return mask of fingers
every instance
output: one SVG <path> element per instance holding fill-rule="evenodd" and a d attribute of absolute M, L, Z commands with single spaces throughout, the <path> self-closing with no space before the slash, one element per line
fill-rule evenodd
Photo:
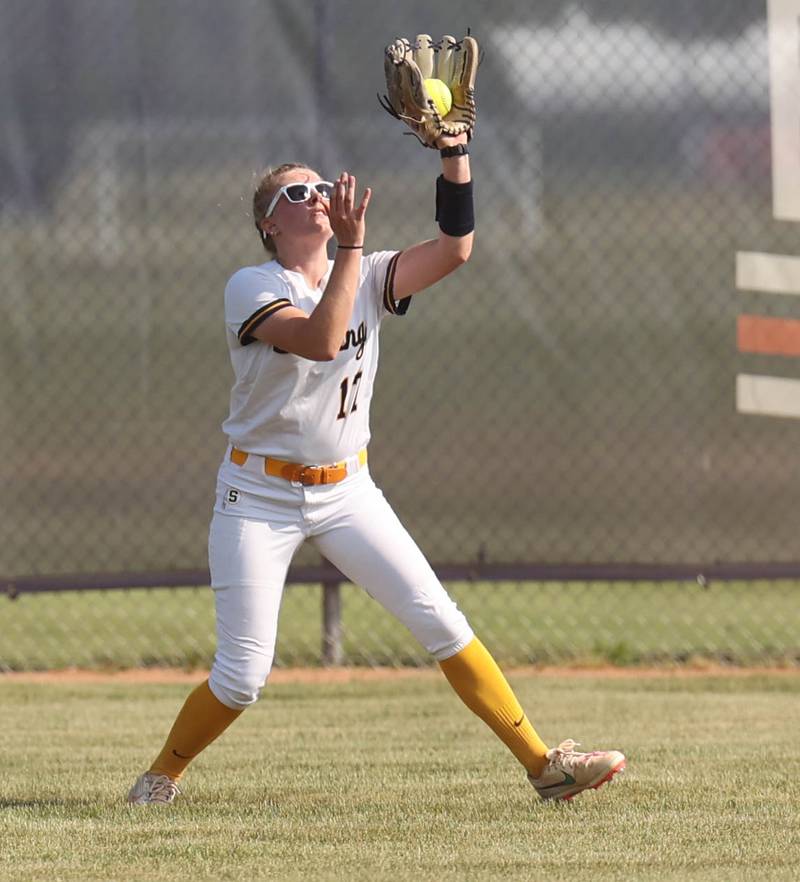
<path fill-rule="evenodd" d="M 355 201 L 356 181 L 355 177 L 346 172 L 342 172 L 336 182 L 335 193 L 339 198 L 338 206 L 342 214 L 348 216 L 352 214 Z"/>
<path fill-rule="evenodd" d="M 372 193 L 371 188 L 366 188 L 360 204 L 357 210 L 357 215 L 358 219 L 363 218 L 369 203 Z"/>
<path fill-rule="evenodd" d="M 350 177 L 346 172 L 342 172 L 335 182 L 333 195 L 331 201 L 331 209 L 339 217 L 346 216 L 348 212 L 348 204 L 350 184 Z M 350 199 L 350 205 L 352 208 L 352 199 Z"/>
<path fill-rule="evenodd" d="M 357 181 L 356 177 L 346 172 L 342 172 L 336 180 L 330 204 L 331 212 L 339 217 L 362 217 L 369 203 L 371 196 L 371 189 L 367 188 L 356 210 Z"/>
<path fill-rule="evenodd" d="M 334 184 L 334 189 L 330 204 L 332 212 L 338 217 L 344 215 L 344 202 L 347 174 L 342 172 Z"/>

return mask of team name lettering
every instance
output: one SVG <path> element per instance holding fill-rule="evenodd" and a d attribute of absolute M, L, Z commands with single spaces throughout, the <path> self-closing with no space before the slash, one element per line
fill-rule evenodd
<path fill-rule="evenodd" d="M 367 338 L 367 326 L 365 321 L 362 321 L 356 329 L 348 329 L 346 333 L 345 340 L 340 348 L 340 352 L 346 350 L 352 347 L 357 347 L 356 359 L 361 359 L 364 353 L 365 345 Z"/>

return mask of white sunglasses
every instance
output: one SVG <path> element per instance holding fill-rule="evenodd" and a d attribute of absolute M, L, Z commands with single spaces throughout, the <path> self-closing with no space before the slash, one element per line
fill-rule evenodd
<path fill-rule="evenodd" d="M 298 204 L 309 200 L 314 192 L 324 199 L 330 199 L 334 189 L 334 184 L 327 181 L 318 181 L 314 182 L 303 182 L 291 183 L 283 186 L 276 192 L 263 217 L 268 218 L 283 194 L 290 203 Z"/>

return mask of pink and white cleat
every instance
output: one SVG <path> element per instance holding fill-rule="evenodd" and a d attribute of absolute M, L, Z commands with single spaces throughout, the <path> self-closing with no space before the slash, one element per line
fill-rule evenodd
<path fill-rule="evenodd" d="M 574 750 L 578 743 L 568 739 L 555 748 L 550 749 L 547 754 L 548 762 L 540 776 L 535 778 L 529 774 L 528 779 L 541 798 L 547 800 L 551 799 L 570 800 L 576 795 L 589 788 L 596 789 L 626 767 L 626 757 L 619 751 L 595 751 L 588 753 L 581 753 Z"/>

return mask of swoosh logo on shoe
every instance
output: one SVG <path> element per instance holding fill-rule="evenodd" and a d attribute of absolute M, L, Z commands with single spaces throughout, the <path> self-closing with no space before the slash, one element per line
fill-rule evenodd
<path fill-rule="evenodd" d="M 525 714 L 523 713 L 522 717 L 518 721 L 514 721 L 513 723 L 514 727 L 518 727 L 521 725 L 525 718 Z"/>
<path fill-rule="evenodd" d="M 196 755 L 187 756 L 179 753 L 174 749 L 172 751 L 173 755 L 179 758 L 184 759 L 191 759 L 195 757 Z"/>
<path fill-rule="evenodd" d="M 536 788 L 541 791 L 574 784 L 577 782 L 574 777 L 563 771 L 564 777 L 563 781 L 542 787 Z"/>

